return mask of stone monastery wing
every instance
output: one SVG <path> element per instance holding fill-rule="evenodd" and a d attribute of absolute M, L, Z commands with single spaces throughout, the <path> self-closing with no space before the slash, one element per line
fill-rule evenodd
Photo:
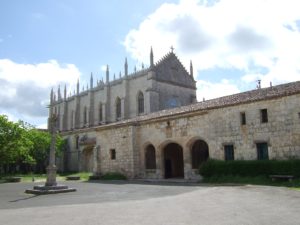
<path fill-rule="evenodd" d="M 165 56 L 156 64 L 155 65 L 153 69 L 156 73 L 156 80 L 173 84 L 190 88 L 196 89 L 195 84 L 196 83 L 192 75 L 189 74 L 177 57 L 173 52 L 171 52 Z"/>

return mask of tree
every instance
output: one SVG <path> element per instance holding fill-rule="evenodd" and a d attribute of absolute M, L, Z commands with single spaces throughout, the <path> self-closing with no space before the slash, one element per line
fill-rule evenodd
<path fill-rule="evenodd" d="M 12 122 L 8 120 L 7 116 L 3 115 L 0 115 L 0 174 L 3 167 L 6 172 L 11 172 L 7 167 L 15 168 L 19 167 L 22 172 L 29 172 L 34 164 L 37 172 L 44 172 L 46 167 L 48 163 L 48 157 L 50 149 L 51 135 L 46 131 L 42 131 L 37 129 L 33 126 L 27 123 L 22 121 L 16 122 Z M 56 149 L 56 154 L 60 155 L 65 146 L 65 141 L 57 134 Z"/>
<path fill-rule="evenodd" d="M 16 123 L 8 120 L 7 116 L 3 115 L 0 115 L 0 166 L 2 169 L 4 165 L 7 165 L 17 163 L 21 161 L 31 161 L 33 160 L 28 153 L 33 144 L 26 134 L 26 130 L 21 127 L 20 123 Z"/>

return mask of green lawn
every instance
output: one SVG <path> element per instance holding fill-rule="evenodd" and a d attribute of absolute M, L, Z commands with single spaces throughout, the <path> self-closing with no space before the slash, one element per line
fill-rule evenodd
<path fill-rule="evenodd" d="M 25 174 L 27 175 L 21 174 L 11 174 L 7 175 L 2 175 L 2 177 L 0 179 L 0 183 L 2 183 L 6 182 L 6 179 L 10 177 L 21 177 L 21 182 L 32 182 L 33 180 L 36 182 L 45 182 L 46 180 L 46 174 Z M 85 172 L 82 172 L 78 173 L 65 173 L 57 174 L 57 181 L 62 181 L 66 180 L 66 177 L 69 176 L 80 176 L 80 180 L 85 181 L 87 181 L 90 175 L 92 175 L 92 173 Z"/>

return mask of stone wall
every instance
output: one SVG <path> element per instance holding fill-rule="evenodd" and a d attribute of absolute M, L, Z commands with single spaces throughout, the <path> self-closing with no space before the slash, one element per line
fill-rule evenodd
<path fill-rule="evenodd" d="M 224 160 L 224 146 L 229 144 L 234 146 L 234 159 L 251 160 L 257 159 L 257 154 L 256 143 L 266 142 L 268 146 L 269 159 L 279 159 L 300 158 L 300 93 L 295 95 L 280 97 L 269 100 L 265 100 L 229 106 L 220 108 L 201 110 L 166 116 L 160 116 L 147 119 L 142 119 L 135 122 L 131 121 L 105 125 L 96 128 L 79 130 L 74 133 L 64 133 L 64 136 L 69 139 L 70 147 L 70 169 L 76 168 L 76 160 L 75 137 L 86 135 L 90 137 L 96 137 L 96 143 L 95 147 L 99 148 L 98 172 L 103 173 L 116 171 L 124 173 L 131 178 L 164 178 L 165 174 L 165 166 L 164 153 L 166 146 L 171 143 L 176 143 L 183 149 L 184 173 L 184 178 L 189 179 L 197 177 L 196 170 L 192 168 L 192 157 L 191 150 L 193 145 L 197 140 L 201 140 L 208 144 L 209 152 L 209 157 L 211 158 Z M 145 169 L 145 150 L 149 144 L 154 145 L 156 157 L 156 169 Z M 267 109 L 268 117 L 268 123 L 261 123 L 261 109 Z M 241 125 L 241 113 L 245 113 L 246 117 L 246 125 Z M 111 159 L 110 150 L 115 149 L 116 155 L 116 159 Z M 85 146 L 80 146 L 81 152 Z"/>

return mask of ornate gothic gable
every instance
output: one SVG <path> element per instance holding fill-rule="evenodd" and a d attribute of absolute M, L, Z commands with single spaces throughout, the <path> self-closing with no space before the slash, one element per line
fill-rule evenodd
<path fill-rule="evenodd" d="M 156 79 L 159 81 L 166 82 L 195 89 L 196 89 L 195 83 L 196 83 L 192 75 L 190 75 L 182 64 L 177 57 L 172 51 L 165 56 L 155 65 L 153 69 L 156 73 Z"/>

